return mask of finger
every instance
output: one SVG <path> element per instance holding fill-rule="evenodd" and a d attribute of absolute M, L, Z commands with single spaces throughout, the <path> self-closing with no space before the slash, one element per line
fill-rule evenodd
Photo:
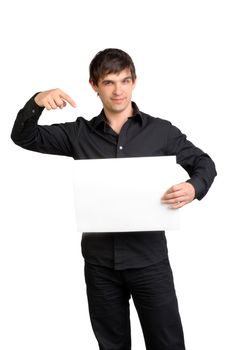
<path fill-rule="evenodd" d="M 61 109 L 66 106 L 66 102 L 59 97 L 55 97 L 57 98 L 54 98 L 54 100 L 57 106 Z"/>
<path fill-rule="evenodd" d="M 44 106 L 46 109 L 47 110 L 51 110 L 52 109 L 51 105 L 47 102 L 46 103 L 45 101 Z"/>
<path fill-rule="evenodd" d="M 182 191 L 178 191 L 170 193 L 165 193 L 162 198 L 162 199 L 166 200 L 175 198 L 179 197 L 183 195 Z"/>
<path fill-rule="evenodd" d="M 185 197 L 181 196 L 178 197 L 170 199 L 162 200 L 162 203 L 167 204 L 172 204 L 185 201 L 186 199 Z"/>
<path fill-rule="evenodd" d="M 169 193 L 167 194 L 179 191 L 182 187 L 181 184 L 176 184 L 178 185 L 174 185 L 167 190 L 166 193 Z"/>
<path fill-rule="evenodd" d="M 185 201 L 180 201 L 182 202 L 179 202 L 169 205 L 169 208 L 172 209 L 178 209 L 182 207 L 187 204 Z"/>
<path fill-rule="evenodd" d="M 47 101 L 49 105 L 50 105 L 52 109 L 57 109 L 58 106 L 57 105 L 54 100 L 55 99 L 49 98 L 48 97 L 48 101 Z"/>
<path fill-rule="evenodd" d="M 73 107 L 75 108 L 77 106 L 75 102 L 70 96 L 63 92 L 61 92 L 60 97 L 67 102 Z"/>
<path fill-rule="evenodd" d="M 180 194 L 177 192 L 181 191 L 181 187 L 177 185 L 171 187 L 163 194 L 162 199 L 169 198 L 174 198 L 172 197 L 176 196 Z"/>
<path fill-rule="evenodd" d="M 63 105 L 60 107 L 61 109 L 67 105 L 68 104 L 64 101 L 63 100 Z"/>

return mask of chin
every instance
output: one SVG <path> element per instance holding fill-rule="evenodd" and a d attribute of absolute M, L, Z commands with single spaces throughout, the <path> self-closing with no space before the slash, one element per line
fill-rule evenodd
<path fill-rule="evenodd" d="M 119 112 L 117 113 L 122 112 L 126 109 L 126 106 L 114 106 L 112 109 L 113 112 Z"/>
<path fill-rule="evenodd" d="M 113 104 L 112 106 L 112 110 L 119 111 L 123 111 L 128 107 L 129 103 L 128 101 L 125 101 L 119 104 Z"/>

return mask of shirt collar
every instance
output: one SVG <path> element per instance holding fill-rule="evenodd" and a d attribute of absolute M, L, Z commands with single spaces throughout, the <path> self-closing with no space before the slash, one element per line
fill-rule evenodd
<path fill-rule="evenodd" d="M 143 126 L 143 116 L 135 102 L 132 101 L 133 115 L 129 118 L 134 118 L 140 120 L 140 121 Z M 102 123 L 107 123 L 107 119 L 103 108 L 100 113 L 96 118 L 94 125 L 95 129 L 96 128 Z"/>

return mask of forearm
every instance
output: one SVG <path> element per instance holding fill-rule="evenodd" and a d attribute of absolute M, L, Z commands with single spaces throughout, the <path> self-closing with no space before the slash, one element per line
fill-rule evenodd
<path fill-rule="evenodd" d="M 188 181 L 190 183 L 194 186 L 195 190 L 195 198 L 199 199 L 199 200 L 203 198 L 207 193 L 213 182 L 215 177 L 217 174 L 214 162 L 213 161 L 208 155 L 203 153 L 196 161 L 193 167 L 193 168 L 188 171 L 190 178 Z"/>
<path fill-rule="evenodd" d="M 18 113 L 11 133 L 11 138 L 15 144 L 27 149 L 33 150 L 35 143 L 36 136 L 38 132 L 38 121 L 41 114 L 44 108 L 39 106 L 35 103 L 34 99 L 37 94 L 35 94 L 25 105 Z"/>
<path fill-rule="evenodd" d="M 215 165 L 213 161 L 208 154 L 204 153 L 201 149 L 197 147 L 187 139 L 185 134 L 182 134 L 179 129 L 171 125 L 169 133 L 168 142 L 168 154 L 175 154 L 177 157 L 177 163 L 179 164 L 186 170 L 190 177 L 187 181 L 192 184 L 195 190 L 195 198 L 202 199 L 207 193 L 217 174 L 216 172 Z"/>

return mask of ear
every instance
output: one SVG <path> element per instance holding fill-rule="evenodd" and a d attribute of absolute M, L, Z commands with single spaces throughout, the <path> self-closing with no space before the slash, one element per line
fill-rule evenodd
<path fill-rule="evenodd" d="M 92 80 L 89 81 L 89 82 L 94 91 L 98 93 L 98 86 L 94 84 Z"/>

